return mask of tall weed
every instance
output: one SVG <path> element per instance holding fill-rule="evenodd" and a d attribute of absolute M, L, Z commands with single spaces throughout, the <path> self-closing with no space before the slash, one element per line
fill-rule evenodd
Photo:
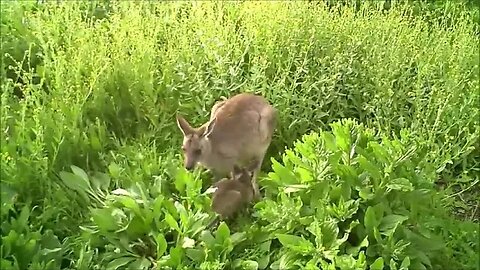
<path fill-rule="evenodd" d="M 1 143 L 0 176 L 2 184 L 17 193 L 16 208 L 36 204 L 29 221 L 41 226 L 40 235 L 51 230 L 60 238 L 79 233 L 78 227 L 91 217 L 84 196 L 66 186 L 59 173 L 75 165 L 87 171 L 106 171 L 113 178 L 106 190 L 141 183 L 163 189 L 162 194 L 175 193 L 174 184 L 164 180 L 178 165 L 181 135 L 175 124 L 175 113 L 180 112 L 197 124 L 207 120 L 209 109 L 218 99 L 246 91 L 260 93 L 280 110 L 280 124 L 267 156 L 277 158 L 301 136 L 317 128 L 330 129 L 329 123 L 346 117 L 355 119 L 389 138 L 401 138 L 406 144 L 415 145 L 419 161 L 418 166 L 430 174 L 427 179 L 453 185 L 454 196 L 442 198 L 446 206 L 457 206 L 464 201 L 451 199 L 478 191 L 480 116 L 479 65 L 477 11 L 464 4 L 450 1 L 440 5 L 435 1 L 416 3 L 409 1 L 363 2 L 352 1 L 343 7 L 326 2 L 216 2 L 72 1 L 38 3 L 18 1 L 1 1 L 1 10 Z M 71 256 L 95 256 L 90 249 L 67 253 Z M 465 217 L 477 218 L 470 198 Z M 265 170 L 271 165 L 266 157 Z"/>

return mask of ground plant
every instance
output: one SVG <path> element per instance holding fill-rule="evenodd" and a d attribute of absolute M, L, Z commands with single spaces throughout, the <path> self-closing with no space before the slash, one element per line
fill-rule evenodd
<path fill-rule="evenodd" d="M 470 0 L 375 1 L 105 1 L 1 1 L 1 111 L 0 115 L 1 269 L 86 269 L 403 269 L 480 269 L 479 249 L 480 191 L 480 171 L 479 4 Z M 195 127 L 207 121 L 214 102 L 244 92 L 262 95 L 279 111 L 278 125 L 258 178 L 263 198 L 233 219 L 216 222 L 208 189 L 214 177 L 206 169 L 185 170 L 181 153 L 182 136 L 174 117 L 180 112 Z"/>

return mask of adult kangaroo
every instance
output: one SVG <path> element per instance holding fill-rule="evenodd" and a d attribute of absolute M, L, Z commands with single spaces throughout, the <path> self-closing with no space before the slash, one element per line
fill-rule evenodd
<path fill-rule="evenodd" d="M 177 123 L 184 136 L 182 148 L 184 155 L 184 165 L 187 170 L 193 170 L 198 163 L 213 171 L 216 176 L 217 180 L 227 175 L 233 171 L 234 166 L 245 167 L 253 162 L 257 163 L 252 181 L 254 189 L 254 195 L 256 199 L 260 198 L 257 176 L 277 125 L 277 111 L 264 97 L 248 93 L 241 93 L 223 101 L 217 102 L 212 108 L 209 121 L 201 126 L 196 128 L 192 127 L 182 116 L 177 115 Z"/>

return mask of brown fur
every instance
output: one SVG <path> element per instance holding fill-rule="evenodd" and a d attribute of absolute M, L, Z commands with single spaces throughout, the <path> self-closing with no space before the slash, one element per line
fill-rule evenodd
<path fill-rule="evenodd" d="M 246 169 L 238 169 L 236 166 L 230 178 L 226 178 L 212 185 L 217 188 L 212 198 L 212 209 L 219 214 L 222 219 L 231 218 L 249 203 L 253 200 L 253 188 L 252 184 L 253 172 Z"/>
<path fill-rule="evenodd" d="M 207 123 L 195 129 L 182 117 L 177 115 L 177 123 L 184 136 L 182 148 L 184 153 L 185 168 L 191 170 L 199 163 L 215 172 L 218 178 L 228 175 L 235 165 L 242 167 L 253 161 L 259 166 L 255 169 L 254 184 L 255 196 L 259 198 L 259 192 L 256 180 L 259 171 L 265 154 L 271 142 L 272 136 L 277 124 L 277 111 L 263 97 L 248 93 L 242 93 L 223 101 L 218 102 L 212 107 L 210 119 Z"/>

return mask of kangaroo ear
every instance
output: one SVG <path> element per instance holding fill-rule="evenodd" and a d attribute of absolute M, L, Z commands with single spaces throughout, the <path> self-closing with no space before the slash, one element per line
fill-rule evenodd
<path fill-rule="evenodd" d="M 192 127 L 190 125 L 182 116 L 177 114 L 176 118 L 177 124 L 179 128 L 183 134 L 184 136 L 192 134 L 194 131 Z"/>
<path fill-rule="evenodd" d="M 203 134 L 203 137 L 208 137 L 212 132 L 214 130 L 217 119 L 215 116 L 208 124 L 206 127 L 206 128 Z"/>

